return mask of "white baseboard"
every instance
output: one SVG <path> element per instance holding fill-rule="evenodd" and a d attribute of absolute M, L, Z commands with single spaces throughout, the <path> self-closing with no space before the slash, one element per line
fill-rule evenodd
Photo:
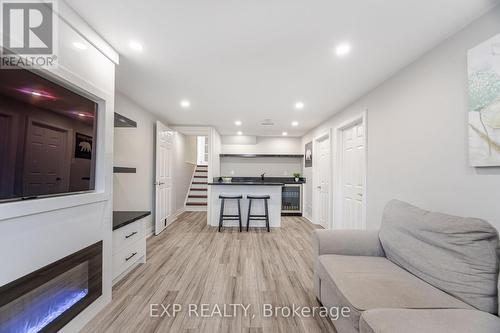
<path fill-rule="evenodd" d="M 185 212 L 185 209 L 183 208 L 179 208 L 181 209 L 177 210 L 173 217 L 171 221 L 167 226 L 170 225 L 176 221 L 181 214 Z M 146 238 L 148 238 L 154 235 L 154 220 L 153 223 L 148 231 L 147 229 L 146 231 Z"/>
<path fill-rule="evenodd" d="M 310 222 L 314 224 L 312 220 L 312 217 L 308 216 L 305 214 L 303 214 L 303 218 L 304 218 Z"/>
<path fill-rule="evenodd" d="M 186 207 L 181 207 L 183 208 L 178 209 L 174 215 L 174 217 L 172 221 L 172 223 L 176 221 L 179 216 L 180 215 L 186 211 L 185 208 Z"/>
<path fill-rule="evenodd" d="M 146 256 L 144 256 L 130 267 L 128 268 L 123 272 L 119 275 L 113 279 L 112 284 L 114 285 L 124 278 L 134 269 L 138 266 L 145 263 L 146 261 Z"/>
<path fill-rule="evenodd" d="M 154 235 L 154 226 L 153 226 L 148 230 L 146 230 L 146 239 Z"/>

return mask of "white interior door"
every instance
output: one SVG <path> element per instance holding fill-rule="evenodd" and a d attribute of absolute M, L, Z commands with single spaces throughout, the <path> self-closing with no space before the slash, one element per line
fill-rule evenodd
<path fill-rule="evenodd" d="M 331 171 L 330 160 L 330 140 L 329 137 L 317 142 L 317 152 L 318 156 L 317 161 L 317 168 L 318 172 L 316 192 L 317 191 L 316 197 L 318 200 L 317 209 L 318 223 L 326 229 L 329 229 L 330 225 L 330 177 Z"/>
<path fill-rule="evenodd" d="M 155 195 L 156 199 L 155 212 L 155 234 L 157 235 L 166 228 L 170 221 L 172 214 L 173 207 L 172 202 L 172 163 L 173 141 L 172 131 L 160 122 L 156 122 L 156 166 Z"/>
<path fill-rule="evenodd" d="M 365 202 L 363 197 L 365 190 L 365 134 L 363 121 L 342 129 L 342 155 L 341 178 L 342 194 L 341 198 L 342 208 L 342 227 L 348 229 L 364 229 L 364 208 Z"/>
<path fill-rule="evenodd" d="M 23 194 L 25 196 L 44 194 L 53 194 L 67 191 L 69 187 L 69 138 L 68 131 L 51 125 L 36 122 L 30 120 L 26 136 L 26 143 L 24 165 Z"/>

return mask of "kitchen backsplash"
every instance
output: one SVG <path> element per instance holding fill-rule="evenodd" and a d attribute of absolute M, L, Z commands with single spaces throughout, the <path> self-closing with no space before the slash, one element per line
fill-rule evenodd
<path fill-rule="evenodd" d="M 221 159 L 221 175 L 232 177 L 230 176 L 253 177 L 258 176 L 263 173 L 270 177 L 292 177 L 295 172 L 302 173 L 302 158 L 273 158 L 269 157 L 261 158 L 249 158 L 229 157 L 225 157 Z"/>

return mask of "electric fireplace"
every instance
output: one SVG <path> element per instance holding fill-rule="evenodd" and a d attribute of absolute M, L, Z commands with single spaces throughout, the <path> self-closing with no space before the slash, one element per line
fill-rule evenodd
<path fill-rule="evenodd" d="M 0 288 L 0 333 L 17 333 L 56 332 L 82 311 L 102 294 L 102 241 L 92 245 L 1 287 Z"/>

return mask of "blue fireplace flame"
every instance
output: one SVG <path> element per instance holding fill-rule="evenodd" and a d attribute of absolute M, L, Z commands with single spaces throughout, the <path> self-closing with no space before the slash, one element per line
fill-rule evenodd
<path fill-rule="evenodd" d="M 28 308 L 16 314 L 9 320 L 6 323 L 0 324 L 0 333 L 35 333 L 40 331 L 45 327 L 87 295 L 88 293 L 88 289 L 79 289 L 77 290 L 65 289 L 44 298 L 40 297 L 41 298 L 31 302 Z"/>

